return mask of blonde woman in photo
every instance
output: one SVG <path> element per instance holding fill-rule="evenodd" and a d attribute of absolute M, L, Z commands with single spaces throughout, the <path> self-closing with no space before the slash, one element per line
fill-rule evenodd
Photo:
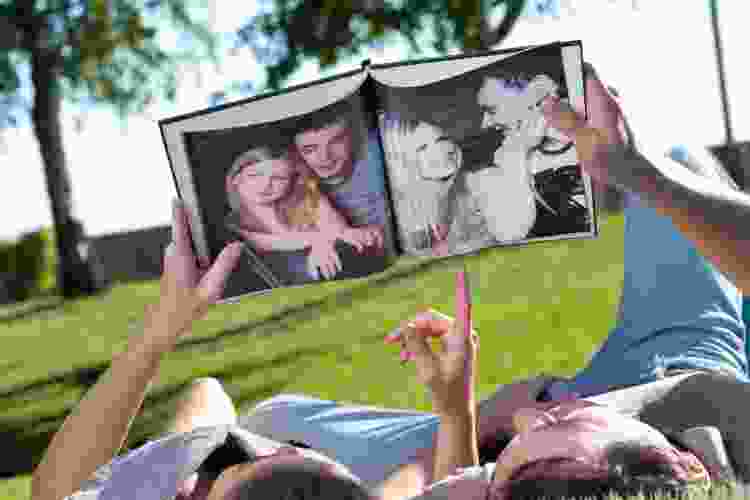
<path fill-rule="evenodd" d="M 288 265 L 294 270 L 301 268 L 307 271 L 311 279 L 332 278 L 343 269 L 341 261 L 335 249 L 336 240 L 341 240 L 351 245 L 360 253 L 364 251 L 370 235 L 363 230 L 350 227 L 345 218 L 334 209 L 327 197 L 321 194 L 315 174 L 309 171 L 291 146 L 286 144 L 279 147 L 263 146 L 250 149 L 237 157 L 226 177 L 226 189 L 232 213 L 230 217 L 237 232 L 259 252 L 288 251 L 302 250 L 306 252 L 290 255 Z"/>

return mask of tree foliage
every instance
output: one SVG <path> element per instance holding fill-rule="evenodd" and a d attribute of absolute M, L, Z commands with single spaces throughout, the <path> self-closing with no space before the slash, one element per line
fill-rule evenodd
<path fill-rule="evenodd" d="M 68 174 L 60 115 L 63 100 L 85 105 L 109 105 L 122 117 L 133 111 L 142 111 L 158 97 L 175 98 L 181 64 L 214 55 L 214 37 L 194 15 L 197 9 L 185 0 L 0 0 L 0 128 L 17 124 L 23 114 L 29 117 L 40 149 L 54 224 L 58 261 L 58 286 L 64 298 L 92 294 L 102 289 L 89 259 L 81 249 L 85 234 L 82 224 L 73 217 L 72 188 Z M 169 43 L 169 34 L 177 35 L 176 42 Z M 173 31 L 160 30 L 165 26 L 174 27 Z"/>
<path fill-rule="evenodd" d="M 142 110 L 156 99 L 175 97 L 180 64 L 215 55 L 214 38 L 196 13 L 202 10 L 199 5 L 189 5 L 183 0 L 0 0 L 0 127 L 17 124 L 22 115 L 29 111 L 30 96 L 27 66 L 33 53 L 43 53 L 54 67 L 58 89 L 67 101 L 89 106 L 105 104 L 111 106 L 121 116 Z M 166 25 L 175 28 L 179 42 L 172 48 L 158 28 Z"/>
<path fill-rule="evenodd" d="M 526 0 L 270 0 L 260 5 L 260 12 L 238 32 L 240 44 L 251 47 L 267 71 L 267 87 L 277 89 L 308 59 L 317 60 L 322 68 L 331 67 L 347 56 L 354 55 L 375 43 L 383 43 L 391 33 L 398 33 L 406 39 L 414 53 L 422 52 L 429 45 L 441 54 L 455 47 L 464 51 L 484 50 L 496 45 L 506 37 L 524 10 Z M 491 12 L 502 11 L 502 18 L 497 26 L 490 25 Z"/>

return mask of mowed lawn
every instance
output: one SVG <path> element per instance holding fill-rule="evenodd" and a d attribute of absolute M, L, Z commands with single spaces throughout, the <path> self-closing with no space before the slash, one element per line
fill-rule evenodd
<path fill-rule="evenodd" d="M 430 262 L 406 259 L 384 274 L 370 278 L 281 291 L 214 308 L 162 363 L 160 373 L 132 430 L 128 446 L 138 446 L 163 420 L 177 392 L 194 377 L 212 376 L 221 380 L 240 408 L 281 392 L 303 393 L 330 399 L 404 408 L 430 409 L 425 389 L 414 380 L 414 367 L 400 367 L 397 348 L 383 344 L 384 335 L 423 305 L 430 305 L 449 314 L 454 314 L 453 273 L 465 262 L 475 286 L 475 324 L 481 335 L 478 393 L 483 397 L 500 384 L 542 372 L 567 375 L 582 366 L 613 324 L 622 276 L 622 216 L 606 216 L 601 222 L 601 236 L 595 239 L 537 243 L 532 245 L 488 250 L 472 256 Z M 105 295 L 62 304 L 43 302 L 0 308 L 0 328 L 2 344 L 0 399 L 0 467 L 5 476 L 16 473 L 18 477 L 0 481 L 0 500 L 29 498 L 28 476 L 55 429 L 106 366 L 113 353 L 122 349 L 128 336 L 139 331 L 144 307 L 158 298 L 157 281 L 117 286 Z"/>

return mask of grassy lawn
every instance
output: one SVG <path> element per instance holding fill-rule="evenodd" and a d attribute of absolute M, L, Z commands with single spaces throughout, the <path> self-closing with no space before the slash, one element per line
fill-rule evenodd
<path fill-rule="evenodd" d="M 461 266 L 461 258 L 429 263 L 408 258 L 384 274 L 362 280 L 338 282 L 280 292 L 214 308 L 163 362 L 160 374 L 132 430 L 128 444 L 135 447 L 157 428 L 176 393 L 195 376 L 219 377 L 240 408 L 279 392 L 300 392 L 324 398 L 387 406 L 430 410 L 424 389 L 414 380 L 412 367 L 399 368 L 397 349 L 383 344 L 382 336 L 424 303 L 453 315 L 453 271 Z M 515 378 L 545 372 L 566 375 L 581 367 L 597 344 L 603 340 L 614 319 L 622 272 L 622 216 L 610 216 L 604 218 L 600 238 L 491 250 L 464 259 L 476 289 L 475 322 L 482 338 L 479 360 L 479 395 L 484 395 Z M 139 329 L 144 306 L 157 298 L 158 289 L 156 281 L 117 286 L 104 296 L 61 304 L 49 301 L 0 309 L 3 350 L 0 366 L 4 374 L 0 389 L 0 470 L 8 480 L 0 480 L 0 500 L 28 498 L 28 475 L 63 418 L 106 367 L 111 355 L 122 348 L 128 336 Z"/>

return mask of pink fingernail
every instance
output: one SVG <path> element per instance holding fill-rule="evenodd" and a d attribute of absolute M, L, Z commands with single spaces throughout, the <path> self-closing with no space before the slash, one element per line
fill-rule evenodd
<path fill-rule="evenodd" d="M 415 316 L 415 320 L 429 320 L 433 317 L 431 313 L 429 312 L 420 312 Z"/>
<path fill-rule="evenodd" d="M 400 359 L 402 363 L 409 361 L 410 357 L 408 356 L 411 354 L 407 351 L 400 351 Z"/>

